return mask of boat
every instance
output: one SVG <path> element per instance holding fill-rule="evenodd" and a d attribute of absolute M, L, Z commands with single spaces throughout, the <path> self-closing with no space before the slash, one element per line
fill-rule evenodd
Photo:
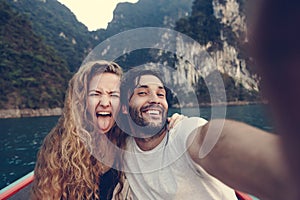
<path fill-rule="evenodd" d="M 29 199 L 29 191 L 31 187 L 31 183 L 33 182 L 34 178 L 34 173 L 33 171 L 29 173 L 11 184 L 0 190 L 0 200 L 8 200 L 6 199 L 13 200 L 20 200 Z"/>
<path fill-rule="evenodd" d="M 0 200 L 20 200 L 29 199 L 29 193 L 31 186 L 32 183 L 34 179 L 34 172 L 32 171 L 23 177 L 19 179 L 11 184 L 0 190 Z M 235 192 L 238 199 L 239 200 L 258 200 L 258 199 L 252 196 L 242 192 L 236 190 Z"/>

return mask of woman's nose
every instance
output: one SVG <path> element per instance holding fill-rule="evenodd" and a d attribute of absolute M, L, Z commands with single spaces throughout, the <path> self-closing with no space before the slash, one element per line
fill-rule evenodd
<path fill-rule="evenodd" d="M 100 105 L 104 107 L 106 107 L 110 105 L 110 99 L 107 95 L 103 95 L 100 99 Z"/>

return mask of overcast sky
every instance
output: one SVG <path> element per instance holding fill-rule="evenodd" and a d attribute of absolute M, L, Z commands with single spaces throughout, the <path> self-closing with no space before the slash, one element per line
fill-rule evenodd
<path fill-rule="evenodd" d="M 100 28 L 106 28 L 108 23 L 112 20 L 113 16 L 113 11 L 118 3 L 121 2 L 130 2 L 135 3 L 139 0 L 83 0 L 57 0 L 61 3 L 68 7 L 76 16 L 78 21 L 79 21 L 86 25 L 90 31 L 99 29 Z"/>

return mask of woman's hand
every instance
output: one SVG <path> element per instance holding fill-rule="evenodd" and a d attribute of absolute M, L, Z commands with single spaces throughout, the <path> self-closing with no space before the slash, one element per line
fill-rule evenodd
<path fill-rule="evenodd" d="M 168 130 L 172 129 L 173 128 L 181 121 L 186 118 L 187 118 L 187 117 L 181 114 L 175 113 L 170 117 L 168 117 Z"/>

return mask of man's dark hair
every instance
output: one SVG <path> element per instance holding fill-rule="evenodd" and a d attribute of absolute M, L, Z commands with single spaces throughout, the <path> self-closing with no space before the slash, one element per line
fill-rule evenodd
<path fill-rule="evenodd" d="M 156 69 L 148 69 L 150 68 L 145 69 L 144 67 L 136 67 L 125 73 L 125 74 L 122 79 L 120 89 L 121 96 L 120 97 L 121 105 L 123 105 L 129 108 L 129 102 L 133 94 L 134 90 L 138 85 L 140 81 L 140 78 L 145 75 L 152 75 L 156 77 L 161 81 L 166 92 L 166 97 L 167 99 L 169 92 L 170 94 L 170 90 L 166 87 L 162 77 L 164 76 Z M 131 133 L 131 131 L 127 115 L 123 114 L 124 113 L 120 112 L 116 120 L 118 125 L 123 131 L 125 133 Z"/>
<path fill-rule="evenodd" d="M 162 77 L 163 77 L 162 73 L 156 69 L 148 69 L 137 67 L 135 67 L 126 73 L 123 77 L 120 88 L 121 96 L 121 101 L 122 105 L 128 106 L 129 102 L 130 99 L 133 94 L 134 90 L 137 86 L 141 77 L 145 75 L 152 75 L 156 77 L 162 82 L 163 86 L 166 91 L 166 98 L 170 92 L 170 90 L 166 87 Z"/>

